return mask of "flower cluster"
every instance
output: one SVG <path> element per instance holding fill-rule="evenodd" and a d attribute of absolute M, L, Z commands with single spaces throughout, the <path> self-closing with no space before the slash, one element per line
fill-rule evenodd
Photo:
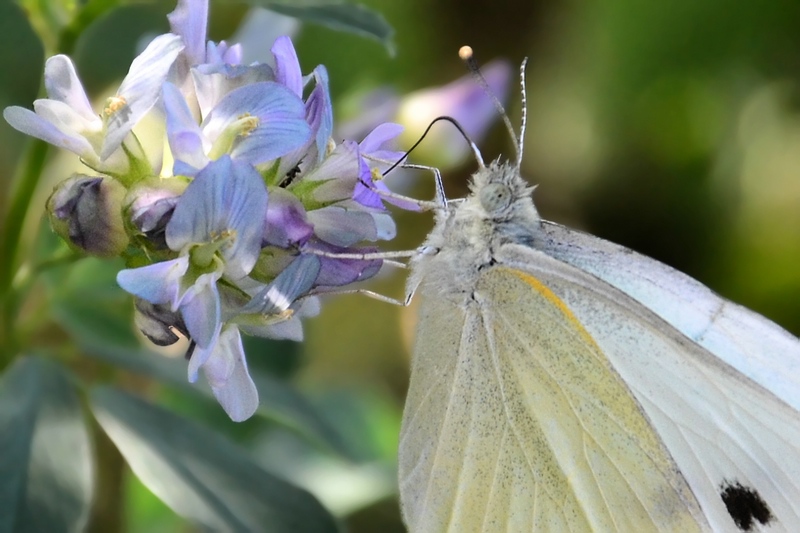
<path fill-rule="evenodd" d="M 188 380 L 195 381 L 201 368 L 220 404 L 234 421 L 248 419 L 259 405 L 257 391 L 247 369 L 240 333 L 298 340 L 303 336 L 299 318 L 317 313 L 318 303 L 314 295 L 375 275 L 383 263 L 378 259 L 354 259 L 352 254 L 376 251 L 362 243 L 394 237 L 395 225 L 383 202 L 385 186 L 374 178 L 402 155 L 384 147 L 402 131 L 399 125 L 384 123 L 360 141 L 335 142 L 327 72 L 321 65 L 304 77 L 289 37 L 279 38 L 271 48 L 275 67 L 258 63 L 242 66 L 239 46 L 206 41 L 207 0 L 181 0 L 169 19 L 172 32 L 156 37 L 133 62 L 116 95 L 108 99 L 99 115 L 92 108 L 69 57 L 52 56 L 45 65 L 46 98 L 35 101 L 33 111 L 19 107 L 7 107 L 3 116 L 16 129 L 78 154 L 91 173 L 71 176 L 57 187 L 47 204 L 53 227 L 73 247 L 100 257 L 124 256 L 128 267 L 117 275 L 118 284 L 135 297 L 137 325 L 155 344 L 174 344 L 178 332 L 190 338 Z M 163 153 L 146 153 L 137 126 L 146 114 L 161 119 L 165 136 Z"/>

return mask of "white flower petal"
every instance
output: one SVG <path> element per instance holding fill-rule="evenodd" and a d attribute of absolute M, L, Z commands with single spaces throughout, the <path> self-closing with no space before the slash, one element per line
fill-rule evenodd
<path fill-rule="evenodd" d="M 92 146 L 87 139 L 79 135 L 64 132 L 51 122 L 39 116 L 32 111 L 18 106 L 10 106 L 3 111 L 3 116 L 10 125 L 19 131 L 78 154 L 91 166 L 99 162 Z"/>
<path fill-rule="evenodd" d="M 98 116 L 92 108 L 70 58 L 64 55 L 57 55 L 48 59 L 45 65 L 44 80 L 47 93 L 50 99 L 62 102 L 66 104 L 87 122 L 96 122 L 102 125 Z"/>
<path fill-rule="evenodd" d="M 36 114 L 55 125 L 63 132 L 76 134 L 86 138 L 91 143 L 93 139 L 99 143 L 101 138 L 103 125 L 98 116 L 91 120 L 86 120 L 84 116 L 77 112 L 66 103 L 60 101 L 47 99 L 38 99 L 33 103 Z"/>
<path fill-rule="evenodd" d="M 117 94 L 116 106 L 106 118 L 106 138 L 100 154 L 101 160 L 105 160 L 119 147 L 126 136 L 136 124 L 153 106 L 160 96 L 162 84 L 165 82 L 170 69 L 178 55 L 184 47 L 181 37 L 171 34 L 164 34 L 155 38 L 140 55 L 133 60 L 128 74 L 123 81 Z"/>

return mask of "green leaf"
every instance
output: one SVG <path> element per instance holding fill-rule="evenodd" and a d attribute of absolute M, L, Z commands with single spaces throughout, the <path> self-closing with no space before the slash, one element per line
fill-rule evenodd
<path fill-rule="evenodd" d="M 282 424 L 318 445 L 323 446 L 350 460 L 355 455 L 342 436 L 318 411 L 302 394 L 291 385 L 251 368 L 251 374 L 259 392 L 260 404 L 257 412 L 259 415 Z M 83 350 L 92 357 L 178 387 L 186 391 L 203 394 L 209 398 L 214 398 L 210 388 L 202 377 L 195 385 L 187 381 L 187 362 L 182 359 L 166 357 L 144 349 L 96 344 L 83 346 Z"/>
<path fill-rule="evenodd" d="M 109 387 L 98 387 L 91 392 L 91 401 L 97 420 L 121 452 L 136 475 L 149 489 L 180 515 L 203 527 L 218 531 L 248 532 L 268 530 L 275 533 L 334 532 L 338 530 L 333 518 L 312 495 L 266 472 L 247 456 L 247 452 L 222 436 L 194 422 L 159 408 L 129 394 Z"/>
<path fill-rule="evenodd" d="M 276 2 L 268 0 L 250 0 L 253 4 L 262 6 L 278 13 L 297 18 L 306 22 L 316 23 L 336 30 L 350 33 L 377 40 L 385 46 L 391 56 L 395 54 L 393 39 L 394 31 L 382 15 L 362 5 L 339 2 L 318 2 L 307 4 Z"/>
<path fill-rule="evenodd" d="M 0 492 L 1 511 L 0 515 L 0 532 L 59 532 L 82 531 L 86 524 L 91 503 L 93 478 L 90 441 L 77 395 L 66 371 L 54 362 L 36 357 L 21 358 L 0 378 Z"/>
<path fill-rule="evenodd" d="M 107 345 L 138 346 L 139 342 L 133 330 L 133 303 L 131 297 L 116 284 L 116 275 L 120 267 L 119 261 L 110 261 L 93 258 L 85 258 L 77 262 L 52 269 L 45 276 L 51 291 L 52 303 L 52 315 L 56 321 L 82 344 Z"/>

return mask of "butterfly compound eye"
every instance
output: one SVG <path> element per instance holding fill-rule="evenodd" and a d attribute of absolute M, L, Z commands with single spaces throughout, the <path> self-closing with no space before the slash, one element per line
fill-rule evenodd
<path fill-rule="evenodd" d="M 487 185 L 480 191 L 479 198 L 481 204 L 488 214 L 494 214 L 507 208 L 511 205 L 512 195 L 510 189 L 505 185 L 498 183 L 492 183 Z"/>

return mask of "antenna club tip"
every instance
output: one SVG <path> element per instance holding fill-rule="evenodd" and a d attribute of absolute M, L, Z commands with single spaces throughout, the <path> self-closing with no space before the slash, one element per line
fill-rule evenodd
<path fill-rule="evenodd" d="M 467 61 L 473 58 L 473 50 L 469 45 L 464 45 L 459 49 L 458 54 L 463 61 Z"/>

